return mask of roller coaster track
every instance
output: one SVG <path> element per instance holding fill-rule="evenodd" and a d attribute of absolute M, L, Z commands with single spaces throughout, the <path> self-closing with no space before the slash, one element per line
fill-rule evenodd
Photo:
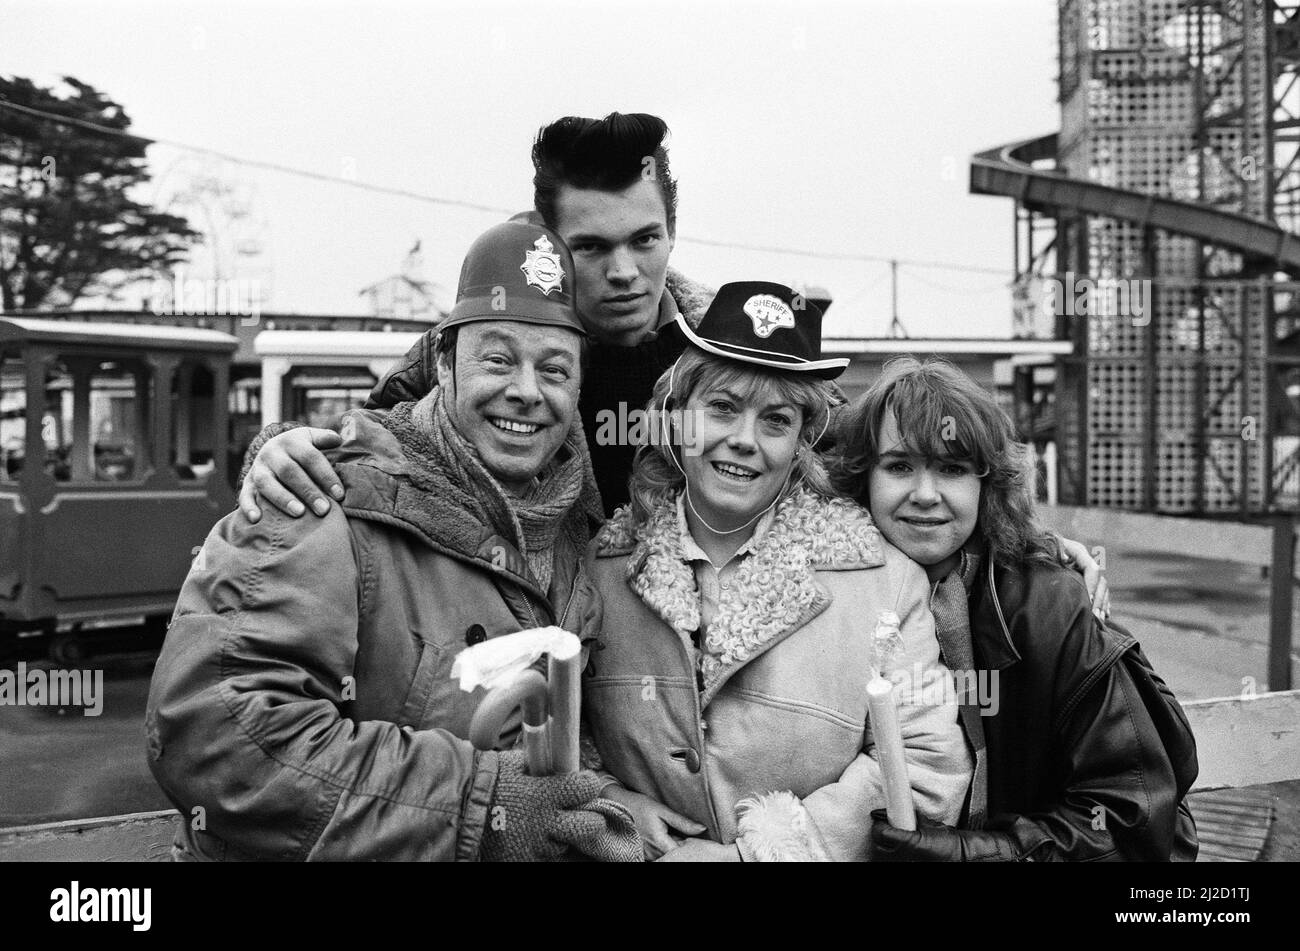
<path fill-rule="evenodd" d="M 1300 238 L 1270 222 L 1236 213 L 1070 177 L 1059 171 L 1033 167 L 1033 163 L 1057 158 L 1057 133 L 978 152 L 971 160 L 970 191 L 975 194 L 988 194 L 1015 198 L 1024 206 L 1037 209 L 1066 210 L 1111 217 L 1203 240 L 1300 276 Z"/>

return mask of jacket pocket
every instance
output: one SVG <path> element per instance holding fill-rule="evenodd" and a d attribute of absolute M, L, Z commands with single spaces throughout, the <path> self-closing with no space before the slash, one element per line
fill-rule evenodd
<path fill-rule="evenodd" d="M 401 709 L 398 723 L 420 730 L 441 729 L 461 738 L 468 738 L 472 717 L 487 691 L 480 687 L 471 692 L 463 691 L 451 673 L 457 651 L 441 645 L 421 641 L 421 651 L 415 674 Z M 519 730 L 520 718 L 517 712 L 508 719 L 501 732 L 501 748 L 511 748 Z"/>
<path fill-rule="evenodd" d="M 787 713 L 813 717 L 843 728 L 851 733 L 862 733 L 864 729 L 864 722 L 823 704 L 810 700 L 781 696 L 749 688 L 736 687 L 731 691 L 735 697 L 761 707 L 767 707 Z"/>
<path fill-rule="evenodd" d="M 432 699 L 437 692 L 437 682 L 440 677 L 449 680 L 452 660 L 440 646 L 432 643 L 420 641 L 420 655 L 413 678 L 400 710 L 397 722 L 401 725 L 409 726 L 419 729 L 424 728 L 424 721 Z"/>

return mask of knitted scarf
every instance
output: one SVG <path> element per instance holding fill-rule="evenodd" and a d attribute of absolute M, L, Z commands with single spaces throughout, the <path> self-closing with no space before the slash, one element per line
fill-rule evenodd
<path fill-rule="evenodd" d="M 934 585 L 930 604 L 942 650 L 942 659 L 952 672 L 975 670 L 968 600 L 972 589 L 978 580 L 980 557 L 977 552 L 962 550 L 958 566 L 943 579 Z M 958 701 L 963 709 L 960 715 L 969 744 L 975 755 L 974 771 L 966 805 L 968 828 L 983 828 L 987 808 L 988 787 L 986 742 L 976 696 L 959 695 Z M 960 683 L 970 683 L 963 677 Z"/>
<path fill-rule="evenodd" d="M 402 411 L 409 406 L 416 436 L 411 477 L 420 488 L 437 489 L 446 500 L 474 516 L 517 547 L 543 591 L 550 591 L 557 535 L 583 491 L 585 470 L 589 472 L 582 429 L 576 418 L 559 453 L 542 471 L 522 497 L 511 496 L 483 464 L 476 450 L 455 428 L 446 409 L 441 388 L 435 388 L 417 403 L 399 405 L 390 416 L 400 426 Z M 419 469 L 438 470 L 441 478 L 431 479 Z M 586 539 L 574 538 L 579 552 Z"/>

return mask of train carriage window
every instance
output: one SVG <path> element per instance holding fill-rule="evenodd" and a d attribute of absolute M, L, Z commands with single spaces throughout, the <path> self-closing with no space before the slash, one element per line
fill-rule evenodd
<path fill-rule="evenodd" d="M 25 366 L 18 353 L 0 353 L 0 482 L 17 481 L 25 460 L 26 426 L 27 413 L 26 409 Z"/>
<path fill-rule="evenodd" d="M 336 429 L 341 426 L 343 413 L 361 407 L 370 393 L 370 387 L 339 388 L 313 387 L 303 391 L 304 418 L 309 426 Z"/>
<path fill-rule="evenodd" d="M 149 466 L 148 437 L 151 375 L 140 360 L 103 360 L 99 358 L 65 355 L 47 371 L 42 431 L 46 450 L 45 469 L 59 481 L 125 482 L 141 480 Z"/>
<path fill-rule="evenodd" d="M 173 376 L 171 390 L 172 409 L 171 416 L 171 466 L 181 479 L 205 481 L 215 467 L 214 377 L 209 368 L 199 361 L 186 360 L 181 363 Z"/>
<path fill-rule="evenodd" d="M 90 429 L 93 453 L 94 477 L 97 481 L 130 481 L 143 478 L 148 461 L 144 450 L 147 427 L 148 394 L 144 392 L 148 379 L 148 373 L 135 361 L 105 361 L 98 364 L 90 379 Z"/>
<path fill-rule="evenodd" d="M 63 363 L 55 363 L 47 370 L 42 414 L 41 435 L 45 450 L 44 469 L 58 481 L 68 481 L 71 477 L 71 462 L 73 439 L 73 386 L 72 375 Z"/>
<path fill-rule="evenodd" d="M 376 381 L 373 375 L 363 368 L 342 366 L 334 367 L 295 367 L 288 381 L 291 418 L 301 420 L 314 427 L 337 429 L 345 412 L 362 406 Z"/>

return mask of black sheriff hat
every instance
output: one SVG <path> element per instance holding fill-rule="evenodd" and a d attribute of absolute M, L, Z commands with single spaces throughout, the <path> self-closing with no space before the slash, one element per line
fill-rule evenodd
<path fill-rule="evenodd" d="M 456 304 L 439 325 L 439 330 L 467 323 L 494 320 L 505 320 L 567 328 L 585 336 L 586 332 L 577 315 L 573 297 L 574 268 L 570 252 L 558 235 L 541 225 L 512 220 L 493 227 L 476 239 L 466 254 L 460 275 Z"/>
<path fill-rule="evenodd" d="M 782 284 L 760 281 L 731 282 L 722 286 L 697 327 L 692 328 L 681 314 L 677 319 L 677 328 L 693 345 L 713 354 L 782 371 L 802 373 L 828 380 L 838 378 L 849 364 L 849 358 L 823 359 L 821 355 L 821 334 L 822 312 L 815 304 Z"/>

